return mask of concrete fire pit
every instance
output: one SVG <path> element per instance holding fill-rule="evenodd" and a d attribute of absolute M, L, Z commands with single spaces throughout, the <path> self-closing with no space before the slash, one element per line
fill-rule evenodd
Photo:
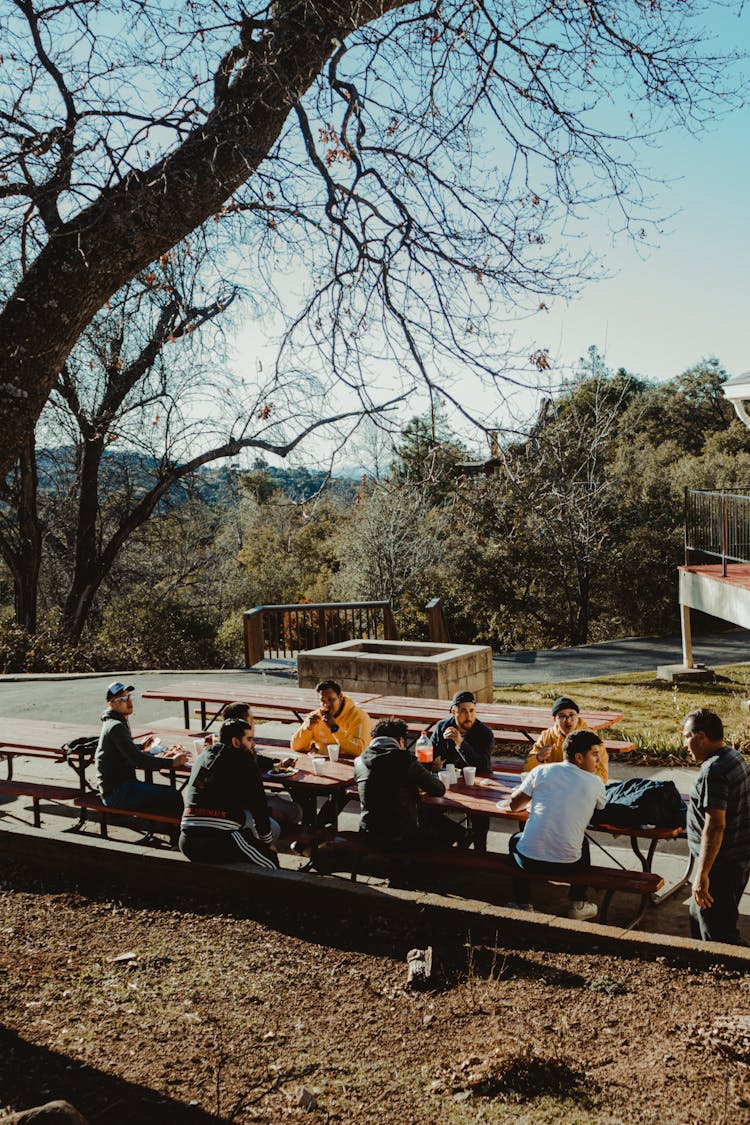
<path fill-rule="evenodd" d="M 421 698 L 450 699 L 456 690 L 465 689 L 473 691 L 479 702 L 492 702 L 492 652 L 490 647 L 442 643 L 382 640 L 352 640 L 298 653 L 297 662 L 299 687 L 313 687 L 321 680 L 330 678 L 340 683 L 344 690 Z"/>

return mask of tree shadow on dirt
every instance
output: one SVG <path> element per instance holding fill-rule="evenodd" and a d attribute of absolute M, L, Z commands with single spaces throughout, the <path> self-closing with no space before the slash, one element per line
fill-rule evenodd
<path fill-rule="evenodd" d="M 0 1057 L 3 1062 L 0 1072 L 0 1107 L 10 1106 L 16 1111 L 36 1106 L 58 1098 L 67 1100 L 92 1122 L 103 1125 L 177 1125 L 210 1125 L 226 1120 L 197 1108 L 178 1103 L 145 1086 L 134 1083 L 79 1063 L 67 1056 L 29 1042 L 10 1029 L 0 1026 Z"/>

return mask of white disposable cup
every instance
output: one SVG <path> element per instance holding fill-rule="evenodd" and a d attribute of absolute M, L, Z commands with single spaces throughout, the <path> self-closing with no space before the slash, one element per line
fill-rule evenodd
<path fill-rule="evenodd" d="M 462 769 L 464 783 L 468 786 L 472 786 L 475 784 L 476 774 L 476 767 L 467 766 Z"/>
<path fill-rule="evenodd" d="M 322 775 L 326 764 L 326 758 L 319 756 L 313 756 L 312 759 L 313 772 L 317 775 Z"/>
<path fill-rule="evenodd" d="M 194 739 L 193 744 L 194 756 L 196 757 L 202 753 L 205 748 L 205 743 L 203 739 Z"/>
<path fill-rule="evenodd" d="M 328 757 L 331 763 L 336 763 L 339 759 L 339 754 L 340 748 L 338 743 L 332 743 L 327 746 Z"/>
<path fill-rule="evenodd" d="M 439 779 L 443 784 L 446 790 L 450 789 L 451 781 L 451 776 L 448 770 L 441 770 L 438 774 Z"/>
<path fill-rule="evenodd" d="M 456 784 L 458 779 L 455 765 L 452 763 L 447 763 L 445 767 L 445 771 L 449 774 L 450 780 L 450 784 Z"/>

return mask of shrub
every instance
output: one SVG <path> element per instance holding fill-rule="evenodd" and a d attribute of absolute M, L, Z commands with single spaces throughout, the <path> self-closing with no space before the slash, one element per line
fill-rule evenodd
<path fill-rule="evenodd" d="M 133 669 L 148 667 L 183 668 L 211 667 L 217 664 L 215 628 L 205 617 L 173 601 L 145 602 L 140 595 L 135 594 L 119 600 L 105 609 L 100 627 L 92 641 L 96 666 L 101 669 L 119 667 Z"/>

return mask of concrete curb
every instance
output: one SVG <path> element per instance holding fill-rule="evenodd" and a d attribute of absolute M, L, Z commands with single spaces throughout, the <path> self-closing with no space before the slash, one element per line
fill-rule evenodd
<path fill-rule="evenodd" d="M 259 910 L 290 909 L 301 917 L 324 914 L 343 923 L 348 914 L 387 919 L 392 926 L 438 932 L 453 931 L 458 938 L 470 934 L 473 944 L 500 943 L 590 954 L 593 950 L 638 959 L 666 958 L 698 969 L 718 965 L 750 971 L 750 949 L 666 935 L 641 933 L 593 923 L 580 923 L 554 916 L 528 913 L 473 900 L 450 902 L 438 895 L 371 887 L 349 881 L 292 871 L 268 872 L 241 864 L 209 866 L 188 863 L 179 853 L 154 850 L 120 843 L 50 831 L 0 825 L 0 837 L 5 863 L 12 858 L 32 868 L 41 880 L 52 871 L 56 881 L 63 879 L 75 888 L 109 896 L 125 893 L 152 900 L 159 908 L 184 908 L 186 900 L 202 899 L 223 911 L 247 915 Z"/>

